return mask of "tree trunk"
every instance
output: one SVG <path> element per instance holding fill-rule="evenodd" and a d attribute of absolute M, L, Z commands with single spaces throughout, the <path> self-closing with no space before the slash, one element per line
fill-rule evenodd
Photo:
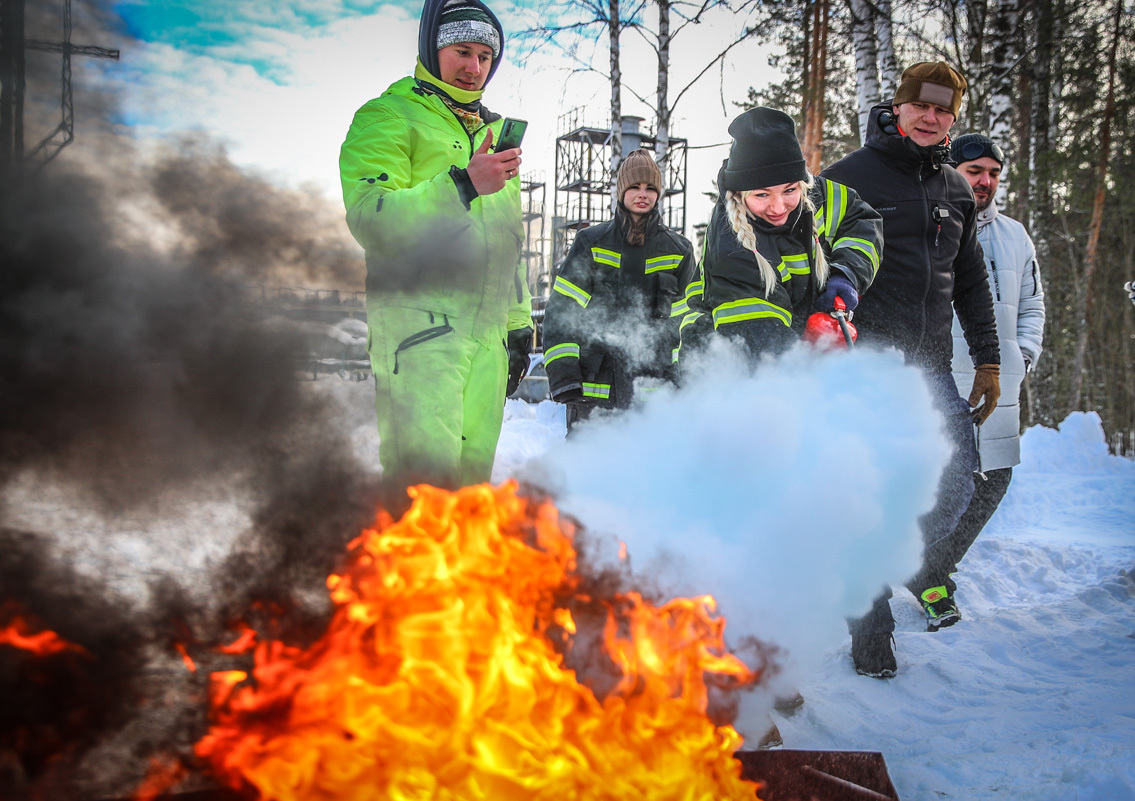
<path fill-rule="evenodd" d="M 895 52 L 893 34 L 893 16 L 891 0 L 879 0 L 875 4 L 875 19 L 878 61 L 880 72 L 880 102 L 888 102 L 892 100 L 899 84 L 900 77 Z"/>
<path fill-rule="evenodd" d="M 1111 46 L 1108 53 L 1105 109 L 1100 132 L 1100 154 L 1097 171 L 1097 183 L 1085 260 L 1084 272 L 1078 292 L 1078 331 L 1071 376 L 1071 395 L 1068 412 L 1080 410 L 1085 357 L 1087 351 L 1092 313 L 1092 281 L 1096 268 L 1107 183 L 1112 121 L 1115 115 L 1115 87 L 1117 67 L 1117 56 L 1123 11 L 1123 0 L 1115 0 L 1115 12 Z"/>
<path fill-rule="evenodd" d="M 867 0 L 849 0 L 849 8 L 851 16 L 851 31 L 855 55 L 859 137 L 861 144 L 865 143 L 867 125 L 870 109 L 880 100 L 881 92 L 879 76 L 878 53 L 875 36 L 875 17 L 873 8 Z"/>
<path fill-rule="evenodd" d="M 1013 87 L 1012 74 L 1020 52 L 1018 34 L 1018 13 L 1017 0 L 998 0 L 994 17 L 992 41 L 992 72 L 990 87 L 988 134 L 1007 153 L 1010 164 L 1016 162 L 1017 154 L 1016 139 L 1013 135 Z M 1004 172 L 994 201 L 1003 209 L 1010 185 L 1008 173 Z"/>
<path fill-rule="evenodd" d="M 668 77 L 670 58 L 670 0 L 657 0 L 659 13 L 658 22 L 658 69 L 656 99 L 656 107 L 657 123 L 655 137 L 656 142 L 655 153 L 664 184 L 666 183 L 669 154 L 670 122 L 671 112 L 668 101 Z M 659 188 L 664 193 L 666 186 Z"/>
<path fill-rule="evenodd" d="M 1051 68 L 1053 55 L 1053 16 L 1055 12 L 1052 0 L 1038 0 L 1036 9 L 1037 23 L 1033 76 L 1030 94 L 1033 98 L 1032 115 L 1032 138 L 1030 172 L 1030 202 L 1027 207 L 1026 229 L 1036 230 L 1035 217 L 1038 210 L 1051 209 L 1050 172 L 1047 161 L 1050 154 L 1051 136 L 1051 123 L 1050 102 L 1053 85 Z"/>
<path fill-rule="evenodd" d="M 617 191 L 616 175 L 622 159 L 622 135 L 620 45 L 620 13 L 619 0 L 609 0 L 608 12 L 609 56 L 611 93 L 611 134 L 610 179 L 613 210 L 618 200 L 615 196 Z"/>
<path fill-rule="evenodd" d="M 965 114 L 968 121 L 967 129 L 973 131 L 987 131 L 990 124 L 987 99 L 989 90 L 984 64 L 985 25 L 988 13 L 986 0 L 969 0 L 966 4 L 967 43 L 965 76 L 968 82 L 968 101 L 965 105 Z"/>
<path fill-rule="evenodd" d="M 819 173 L 822 162 L 826 71 L 830 0 L 812 0 L 810 14 L 812 35 L 806 42 L 806 51 L 809 64 L 809 78 L 806 86 L 804 106 L 804 152 L 807 168 L 813 175 Z"/>

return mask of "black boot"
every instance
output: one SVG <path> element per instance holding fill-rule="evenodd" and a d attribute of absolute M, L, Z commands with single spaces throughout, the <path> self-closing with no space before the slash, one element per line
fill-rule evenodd
<path fill-rule="evenodd" d="M 897 669 L 897 664 L 892 647 L 894 640 L 892 633 L 882 633 L 880 634 L 865 634 L 852 636 L 851 654 L 856 672 L 862 675 L 881 679 L 895 677 Z"/>

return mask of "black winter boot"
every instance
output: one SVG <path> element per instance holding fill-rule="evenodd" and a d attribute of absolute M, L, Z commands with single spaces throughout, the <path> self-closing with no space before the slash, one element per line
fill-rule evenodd
<path fill-rule="evenodd" d="M 897 663 L 892 648 L 894 641 L 893 635 L 889 633 L 852 635 L 851 654 L 856 671 L 861 675 L 882 679 L 895 677 L 897 669 Z"/>

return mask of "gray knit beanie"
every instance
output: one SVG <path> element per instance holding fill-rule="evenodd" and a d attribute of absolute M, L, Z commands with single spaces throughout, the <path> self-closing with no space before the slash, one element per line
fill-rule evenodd
<path fill-rule="evenodd" d="M 448 0 L 441 15 L 438 29 L 436 46 L 438 50 L 447 46 L 463 42 L 474 42 L 486 45 L 492 49 L 494 61 L 498 58 L 501 50 L 500 36 L 491 18 L 482 10 L 461 0 Z"/>

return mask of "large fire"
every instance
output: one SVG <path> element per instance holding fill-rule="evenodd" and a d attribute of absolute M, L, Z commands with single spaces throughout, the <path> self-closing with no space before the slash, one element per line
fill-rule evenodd
<path fill-rule="evenodd" d="M 327 632 L 308 649 L 265 640 L 256 645 L 252 675 L 231 671 L 213 674 L 212 726 L 195 751 L 225 783 L 275 801 L 457 799 L 754 799 L 757 786 L 740 778 L 740 763 L 733 758 L 742 738 L 730 725 L 715 725 L 706 713 L 711 684 L 740 686 L 757 681 L 758 675 L 724 647 L 724 619 L 714 616 L 713 598 L 679 599 L 657 606 L 630 592 L 606 601 L 583 592 L 572 527 L 549 502 L 521 497 L 514 483 L 466 488 L 454 493 L 425 486 L 413 488 L 414 505 L 398 523 L 383 517 L 351 543 L 345 567 L 327 580 L 335 611 Z M 601 644 L 601 681 L 578 675 L 567 663 L 596 663 L 571 657 Z M 593 643 L 583 631 L 595 608 L 603 610 Z"/>

